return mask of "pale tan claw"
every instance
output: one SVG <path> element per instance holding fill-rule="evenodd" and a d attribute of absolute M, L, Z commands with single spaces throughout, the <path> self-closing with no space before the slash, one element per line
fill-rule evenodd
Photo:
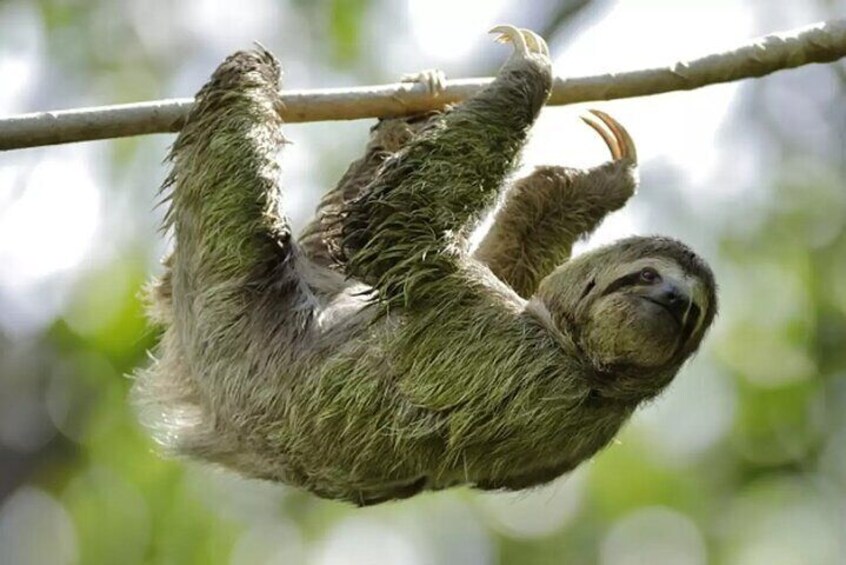
<path fill-rule="evenodd" d="M 511 25 L 497 25 L 488 32 L 499 34 L 496 40 L 502 43 L 513 43 L 517 53 L 524 57 L 533 53 L 549 57 L 550 52 L 544 39 L 534 32 L 527 29 L 519 29 Z"/>
<path fill-rule="evenodd" d="M 526 55 L 528 52 L 528 48 L 524 37 L 516 27 L 509 25 L 498 25 L 491 29 L 488 33 L 495 33 L 499 34 L 496 39 L 497 42 L 504 43 L 513 43 L 516 51 L 522 55 Z"/>
<path fill-rule="evenodd" d="M 609 149 L 614 160 L 628 159 L 637 164 L 637 157 L 636 148 L 633 140 L 625 128 L 607 113 L 594 109 L 589 109 L 590 113 L 580 116 L 582 120 L 599 134 L 605 142 Z"/>
<path fill-rule="evenodd" d="M 410 82 L 423 84 L 426 88 L 429 94 L 435 97 L 439 96 L 445 89 L 446 78 L 444 72 L 438 69 L 428 69 L 413 73 L 404 74 L 401 78 L 401 82 Z"/>
<path fill-rule="evenodd" d="M 536 33 L 530 30 L 524 28 L 520 30 L 526 42 L 529 49 L 535 53 L 539 53 L 549 58 L 550 53 L 547 45 L 544 39 L 542 38 Z"/>

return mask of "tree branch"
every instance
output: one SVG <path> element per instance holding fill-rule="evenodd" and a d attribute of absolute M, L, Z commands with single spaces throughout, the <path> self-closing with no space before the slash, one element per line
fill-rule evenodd
<path fill-rule="evenodd" d="M 587 77 L 556 79 L 549 104 L 556 105 L 650 95 L 672 91 L 693 89 L 708 85 L 764 76 L 773 72 L 813 63 L 832 62 L 846 56 L 846 20 L 840 19 L 758 38 L 735 49 L 666 67 Z M 92 108 L 28 114 L 0 120 L 0 150 L 157 133 L 175 132 L 179 130 L 193 102 L 190 98 Z M 283 116 L 286 122 L 301 122 L 399 116 L 429 111 L 467 98 L 489 83 L 492 78 L 450 80 L 438 97 L 431 96 L 422 84 L 406 83 L 351 88 L 304 91 L 283 91 L 282 96 L 286 109 Z"/>

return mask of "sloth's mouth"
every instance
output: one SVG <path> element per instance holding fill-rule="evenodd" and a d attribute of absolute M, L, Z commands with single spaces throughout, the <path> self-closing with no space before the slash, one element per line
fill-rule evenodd
<path fill-rule="evenodd" d="M 640 296 L 645 300 L 662 308 L 669 316 L 673 321 L 676 326 L 679 333 L 679 347 L 682 347 L 691 337 L 697 325 L 700 315 L 700 309 L 695 303 L 689 302 L 684 304 L 684 308 L 664 303 L 649 296 Z"/>
<path fill-rule="evenodd" d="M 677 308 L 671 307 L 671 306 L 649 296 L 641 296 L 641 298 L 649 302 L 658 306 L 668 313 L 679 329 L 683 329 L 685 325 L 685 312 Z"/>

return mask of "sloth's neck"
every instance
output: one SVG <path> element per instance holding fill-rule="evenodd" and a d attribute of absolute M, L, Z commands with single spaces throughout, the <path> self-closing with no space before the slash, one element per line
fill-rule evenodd
<path fill-rule="evenodd" d="M 571 334 L 567 328 L 559 328 L 556 324 L 552 315 L 547 307 L 538 297 L 533 297 L 525 303 L 524 314 L 537 321 L 546 329 L 568 356 L 577 359 L 583 358 L 583 353 Z"/>

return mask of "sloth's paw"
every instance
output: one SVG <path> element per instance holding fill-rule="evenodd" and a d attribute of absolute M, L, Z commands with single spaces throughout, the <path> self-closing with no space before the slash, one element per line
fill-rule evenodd
<path fill-rule="evenodd" d="M 418 83 L 424 85 L 428 93 L 433 97 L 437 97 L 444 91 L 446 79 L 444 72 L 438 69 L 428 69 L 413 73 L 404 74 L 401 78 L 401 82 Z"/>

